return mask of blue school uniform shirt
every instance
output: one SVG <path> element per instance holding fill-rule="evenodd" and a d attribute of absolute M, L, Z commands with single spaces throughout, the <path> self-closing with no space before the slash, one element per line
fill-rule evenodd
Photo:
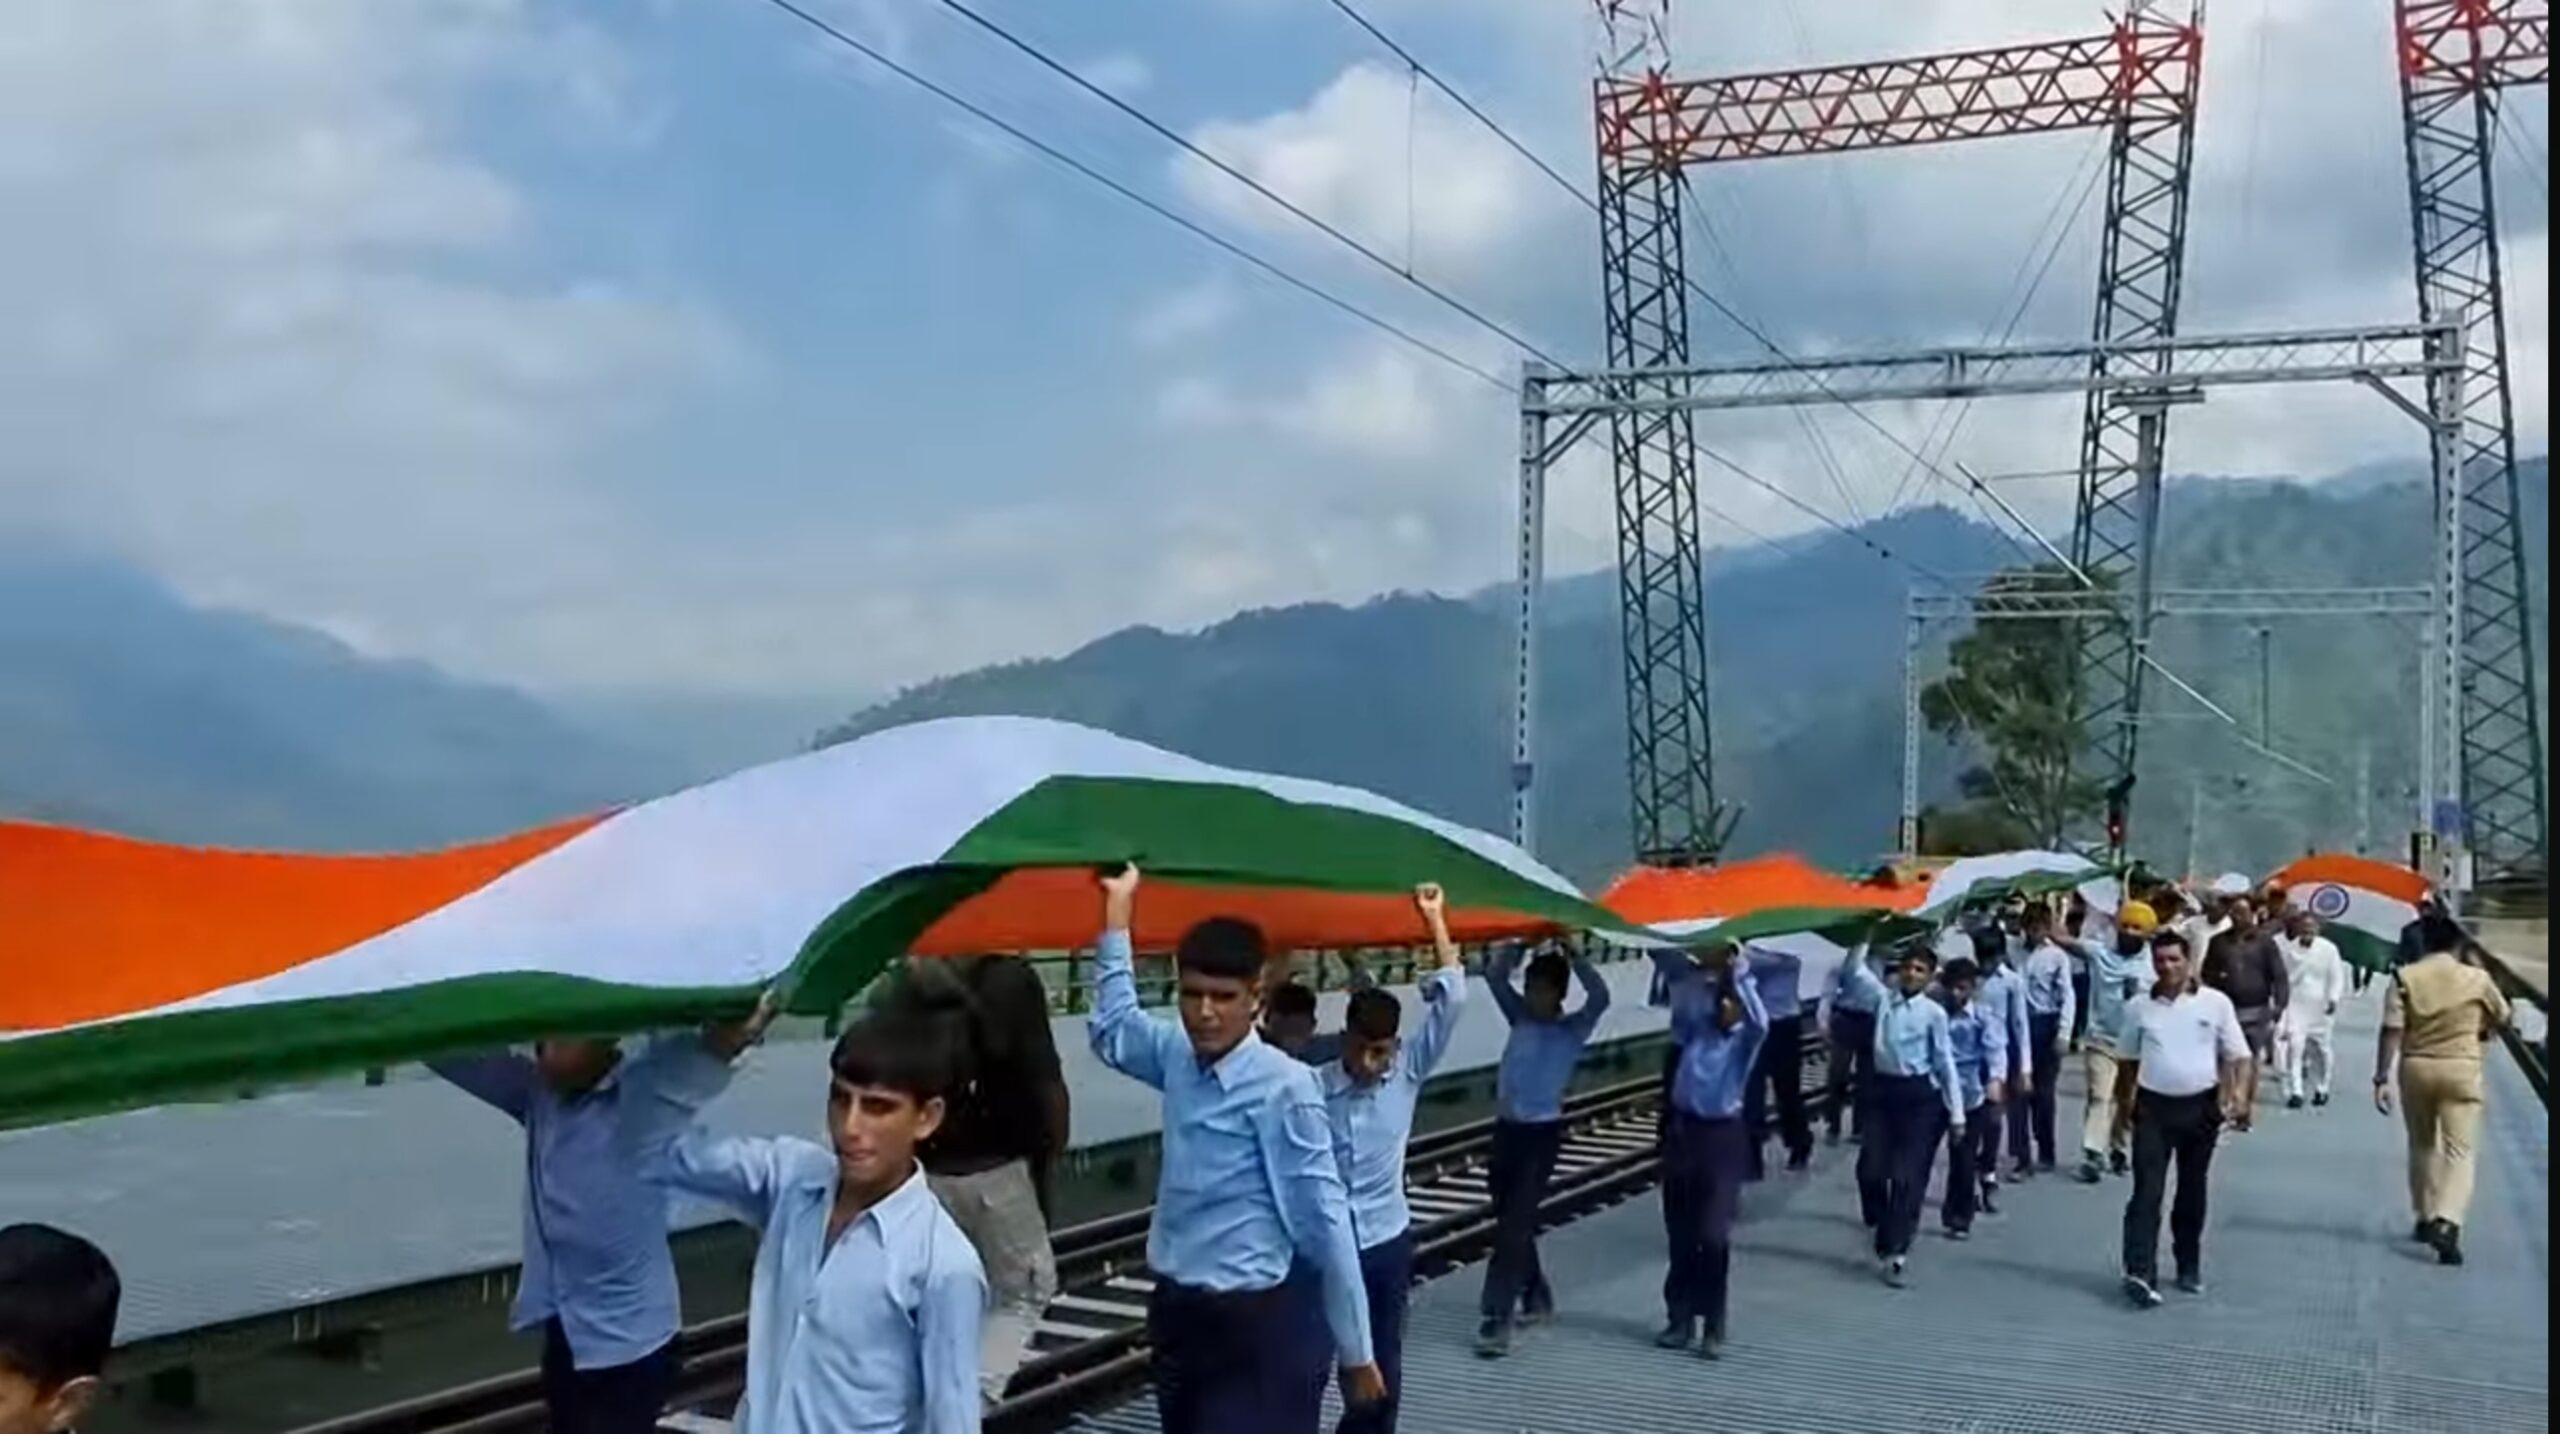
<path fill-rule="evenodd" d="M 1654 959 L 1670 1001 L 1670 1031 L 1678 1050 L 1670 1094 L 1675 1108 L 1699 1119 L 1730 1118 L 1740 1112 L 1754 1061 L 1767 1037 L 1771 1019 L 1757 982 L 1746 976 L 1731 983 L 1743 1014 L 1730 1030 L 1718 1023 L 1720 983 L 1681 952 L 1657 952 Z"/>
<path fill-rule="evenodd" d="M 2025 981 L 2016 969 L 2005 962 L 1998 967 L 1985 970 L 1977 986 L 1973 1004 L 1982 1008 L 1987 1018 L 2002 1022 L 2007 1040 L 2008 1071 L 2014 1073 L 2022 1069 L 2032 1045 Z"/>
<path fill-rule="evenodd" d="M 1561 1119 L 1563 1096 L 1577 1062 L 1613 997 L 1607 982 L 1587 960 L 1576 958 L 1571 969 L 1585 996 L 1580 1006 L 1552 1020 L 1539 1020 L 1528 1013 L 1521 993 L 1512 983 L 1524 952 L 1515 945 L 1497 952 L 1486 975 L 1489 993 L 1511 1027 L 1497 1072 L 1497 1113 L 1501 1119 L 1518 1123 L 1546 1123 Z"/>
<path fill-rule="evenodd" d="M 2004 1023 L 1986 1018 L 1977 1002 L 1969 1001 L 1962 1010 L 1948 1009 L 1948 1034 L 1956 1074 L 1967 1111 L 1978 1110 L 1987 1099 L 1989 1083 L 2006 1077 L 2008 1055 Z M 1942 1007 L 1948 1003 L 1944 991 L 1932 991 Z"/>
<path fill-rule="evenodd" d="M 2058 1017 L 2060 1030 L 2067 1036 L 2073 1023 L 2076 995 L 2073 982 L 2073 964 L 2071 953 L 2049 939 L 2028 953 L 2020 969 L 2027 1009 L 2031 1017 Z"/>
<path fill-rule="evenodd" d="M 1178 1024 L 1148 1015 L 1138 1003 L 1129 933 L 1107 930 L 1096 944 L 1096 1007 L 1087 1024 L 1091 1048 L 1106 1065 L 1160 1090 L 1164 1095 L 1159 1195 L 1148 1239 L 1148 1262 L 1159 1276 L 1193 1288 L 1225 1292 L 1273 1289 L 1289 1276 L 1293 1257 L 1301 1256 L 1321 1275 L 1325 1313 L 1342 1365 L 1372 1363 L 1371 1336 L 1346 1190 L 1333 1150 L 1331 1128 L 1316 1071 L 1251 1034 L 1206 1068 Z"/>
<path fill-rule="evenodd" d="M 1354 1081 L 1337 1059 L 1319 1072 L 1334 1153 L 1347 1189 L 1349 1215 L 1357 1246 L 1364 1251 L 1394 1239 L 1410 1229 L 1411 1217 L 1405 1189 L 1405 1156 L 1422 1088 L 1448 1049 L 1466 992 L 1466 977 L 1461 969 L 1434 970 L 1418 986 L 1425 1009 L 1420 1027 L 1404 1040 L 1384 1076 L 1366 1085 Z"/>
<path fill-rule="evenodd" d="M 1861 962 L 1844 963 L 1843 978 L 1877 1004 L 1873 1052 L 1877 1070 L 1883 1075 L 1902 1077 L 1917 1076 L 1929 1079 L 1947 1106 L 1952 1126 L 1960 1128 L 1966 1123 L 1963 1089 L 1956 1071 L 1947 1011 L 1925 992 L 1911 996 L 1887 985 Z"/>
<path fill-rule="evenodd" d="M 827 1232 L 838 1190 L 839 1163 L 833 1150 L 800 1138 L 721 1138 L 698 1126 L 685 1131 L 653 1164 L 667 1186 L 715 1202 L 760 1231 L 748 1306 L 749 1342 L 745 1391 L 734 1420 L 737 1434 L 973 1434 L 981 1428 L 980 1342 L 988 1286 L 975 1248 L 934 1197 L 919 1164 L 896 1189 L 856 1217 L 829 1244 Z M 674 1094 L 696 1108 L 726 1084 L 729 1066 L 704 1051 Z"/>
<path fill-rule="evenodd" d="M 1746 945 L 1741 950 L 1747 963 L 1750 982 L 1756 987 L 1761 1004 L 1770 1020 L 1792 1018 L 1801 1015 L 1802 1000 L 1800 990 L 1802 963 L 1800 957 L 1790 953 Z"/>
<path fill-rule="evenodd" d="M 1833 976 L 1831 1003 L 1834 1014 L 1845 1012 L 1873 1016 L 1879 1008 L 1880 998 L 1873 986 L 1857 983 L 1850 978 L 1852 966 L 1872 974 L 1867 948 L 1861 947 L 1849 952 Z"/>
<path fill-rule="evenodd" d="M 646 1160 L 681 1131 L 691 1111 L 661 1096 L 692 1054 L 713 1061 L 694 1035 L 660 1037 L 617 1065 L 595 1087 L 576 1097 L 562 1097 L 543 1080 L 531 1058 L 509 1053 L 431 1062 L 429 1067 L 443 1079 L 515 1119 L 525 1130 L 526 1171 L 522 1221 L 522 1274 L 509 1321 L 519 1331 L 557 1318 L 576 1369 L 611 1369 L 640 1360 L 669 1343 L 679 1327 L 678 1286 L 668 1241 L 668 1213 L 665 1192 L 646 1177 Z"/>

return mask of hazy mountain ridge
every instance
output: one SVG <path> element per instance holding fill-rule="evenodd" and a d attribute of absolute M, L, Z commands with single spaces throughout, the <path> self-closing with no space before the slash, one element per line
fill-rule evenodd
<path fill-rule="evenodd" d="M 319 633 L 254 616 L 195 607 L 124 565 L 21 543 L 0 543 L 0 813 L 222 845 L 394 849 L 462 840 L 646 796 L 794 748 L 813 727 L 803 703 L 693 695 L 653 698 L 537 695 L 365 656 Z M 1357 783 L 1492 830 L 1506 824 L 1512 591 L 1498 584 L 1461 599 L 1414 594 L 1250 611 L 1189 633 L 1127 628 L 1064 655 L 953 674 L 900 693 L 829 730 L 833 739 L 927 716 L 1010 711 L 1080 720 L 1216 761 Z M 1848 537 L 1827 533 L 1709 557 L 1708 601 L 1721 788 L 1746 810 L 1738 842 L 1854 862 L 1888 845 L 1898 789 L 1903 605 L 1911 574 Z M 2421 487 L 2378 468 L 2322 485 L 2180 481 L 2172 491 L 2164 581 L 2189 586 L 2329 586 L 2425 580 L 2427 500 Z M 1579 876 L 1605 875 L 1628 844 L 1615 576 L 1603 571 L 1554 579 L 1545 596 L 1540 850 Z M 2278 636 L 2277 745 L 2342 775 L 2367 748 L 2384 787 L 2412 750 L 2410 635 L 2350 624 Z M 2306 824 L 2351 832 L 2353 805 L 2276 779 L 2181 699 L 2164 699 L 2149 749 L 2164 756 L 2160 783 L 2138 793 L 2136 823 L 2148 849 L 2179 856 L 2190 794 L 2175 764 L 2189 758 L 2248 783 L 2213 802 L 2280 806 L 2274 816 L 2235 810 L 2210 818 L 2213 841 L 2278 855 Z M 1862 528 L 1862 536 L 1941 574 L 1975 574 L 2022 560 L 2018 545 L 1944 508 L 1907 510 Z M 2253 639 L 2237 625 L 2161 634 L 2163 656 L 2240 716 L 2256 713 Z M 2536 459 L 2525 473 L 2528 548 L 2546 629 L 2547 465 Z M 1958 759 L 1931 744 L 1927 790 L 1941 793 Z M 2395 832 L 2406 814 L 2377 801 L 2378 826 Z"/>

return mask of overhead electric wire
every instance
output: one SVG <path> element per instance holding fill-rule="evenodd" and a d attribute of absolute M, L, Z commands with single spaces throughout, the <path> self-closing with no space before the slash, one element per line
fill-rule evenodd
<path fill-rule="evenodd" d="M 1560 370 L 1569 366 L 1514 329 L 1400 265 L 1366 243 L 1310 211 L 1037 46 L 959 0 L 935 0 L 986 33 L 1298 219 L 1385 272 L 1395 276 L 1481 328 L 1500 337 L 1526 353 Z M 783 5 L 787 0 L 768 0 Z"/>
<path fill-rule="evenodd" d="M 2511 147 L 2521 152 L 2525 162 L 2522 167 L 2526 178 L 2542 196 L 2547 207 L 2549 200 L 2548 177 L 2548 151 L 2521 120 L 2510 124 L 2507 106 L 2500 104 L 2493 108 L 2492 113 L 2497 135 L 2506 139 Z"/>
<path fill-rule="evenodd" d="M 1999 327 L 1997 341 L 2005 345 L 2014 335 L 2061 254 L 2063 246 L 2104 176 L 2104 163 L 2090 164 L 2100 153 L 2099 141 L 2094 136 L 2060 190 L 2038 229 L 2038 240 L 2030 247 L 2004 293 L 2017 292 L 2019 296 L 2004 325 Z M 1978 400 L 1970 395 L 1957 406 L 1941 437 L 1935 434 L 1924 440 L 1923 448 L 1936 445 L 1939 463 L 1943 463 Z M 1908 467 L 1887 508 L 1897 505 L 1918 470 Z M 2084 168 L 2088 175 L 2067 215 L 2063 215 L 2063 205 Z M 1967 474 L 1969 484 L 1979 491 L 1981 481 Z M 1984 342 L 1992 342 L 1992 331 L 1986 328 Z M 2044 252 L 2040 263 L 2036 257 L 2039 247 Z"/>
<path fill-rule="evenodd" d="M 1958 481 L 1856 403 L 1839 394 L 1763 329 L 1706 286 L 1684 272 L 1683 283 L 1693 294 L 1780 361 L 1797 369 L 1817 392 L 1843 408 L 1901 452 L 1925 465 L 1936 478 L 1952 485 Z M 1545 162 L 1438 73 L 1397 42 L 1345 0 L 1327 0 L 1510 147 L 1529 160 L 1537 170 L 1596 215 L 1601 212 L 1598 199 Z M 959 0 L 938 0 L 956 8 Z"/>
<path fill-rule="evenodd" d="M 1801 405 L 1790 405 L 1789 411 L 1845 508 L 1860 522 L 1868 521 L 1868 514 L 1857 500 L 1845 471 L 1828 441 Z M 1736 290 L 1745 286 L 1730 245 L 1725 242 L 1710 209 L 1683 175 L 1680 187 L 1685 212 L 1694 218 L 1712 258 Z"/>
<path fill-rule="evenodd" d="M 1444 79 L 1345 0 L 1327 0 L 1331 5 L 1422 78 L 1427 81 L 1500 140 L 1517 155 L 1554 183 L 1579 197 L 1580 193 L 1574 184 Z"/>
<path fill-rule="evenodd" d="M 764 0 L 769 5 L 945 103 L 956 108 L 1064 168 L 1107 189 L 1275 279 L 1494 388 L 1510 393 L 1514 386 L 1482 368 L 1285 269 L 1136 190 L 917 71 L 792 0 Z M 1887 547 L 1712 448 L 1698 444 L 1700 455 L 1878 555 L 1938 582 L 1952 584 L 1953 580 Z M 953 0 L 939 0 L 1122 109 L 1129 107 Z M 1533 356 L 1555 363 L 1541 349 L 1487 321 L 1485 325 Z M 1702 502 L 1699 509 L 1765 541 L 1773 541 L 1726 513 Z M 1427 289 L 1346 236 L 1340 237 L 1397 276 Z M 1131 112 L 1193 154 L 1207 155 L 1150 119 Z M 1330 233 L 1339 233 L 1274 195 L 1274 200 Z M 1453 300 L 1443 299 L 1463 312 L 1472 312 Z M 1247 179 L 1258 192 L 1270 191 Z"/>
<path fill-rule="evenodd" d="M 789 0 L 765 0 L 771 5 L 930 95 L 958 109 L 1063 168 L 1097 184 L 1274 279 L 1410 347 L 1507 393 L 1514 386 L 1490 371 L 1286 269 L 1103 172 L 912 69 L 882 51 Z"/>

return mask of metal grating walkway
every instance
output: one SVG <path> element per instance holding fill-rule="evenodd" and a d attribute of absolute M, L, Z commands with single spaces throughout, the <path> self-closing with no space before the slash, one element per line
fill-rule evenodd
<path fill-rule="evenodd" d="M 2465 1269 L 2445 1270 L 2409 1241 L 2400 1123 L 2377 1116 L 2366 1101 L 2378 1007 L 2369 995 L 2341 1014 L 2339 1100 L 2325 1111 L 2264 1108 L 2255 1134 L 2227 1137 L 2217 1161 L 2206 1251 L 2212 1292 L 2144 1314 L 2124 1307 L 2115 1290 L 2124 1181 L 2092 1189 L 2050 1178 L 2004 1192 L 2006 1212 L 1961 1246 L 1938 1237 L 1933 1211 L 1915 1255 L 1913 1288 L 1893 1292 L 1877 1281 L 1856 1212 L 1848 1147 L 1821 1152 L 1810 1176 L 1776 1176 L 1751 1192 L 1736 1254 L 1732 1342 L 1721 1365 L 1652 1350 L 1662 1264 L 1658 1203 L 1651 1195 L 1548 1235 L 1545 1254 L 1562 1302 L 1558 1324 L 1529 1334 L 1506 1362 L 1480 1363 L 1468 1353 L 1478 1275 L 1471 1269 L 1416 1292 L 1409 1342 L 1405 1434 L 1641 1434 L 1708 1429 L 1796 1434 L 2158 1432 L 2169 1434 L 2548 1430 L 2547 1116 L 2503 1051 L 2491 1049 L 2491 1111 Z M 1093 1430 L 1153 1430 L 1143 1402 L 1087 1424 Z M 2066 1114 L 2080 1105 L 2077 1072 L 2063 1092 Z"/>

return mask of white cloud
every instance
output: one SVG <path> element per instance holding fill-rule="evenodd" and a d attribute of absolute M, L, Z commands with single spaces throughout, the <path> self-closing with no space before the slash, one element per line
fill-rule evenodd
<path fill-rule="evenodd" d="M 1541 182 L 1493 136 L 1427 91 L 1416 94 L 1406 74 L 1363 62 L 1345 69 L 1303 105 L 1254 119 L 1210 122 L 1190 135 L 1201 148 L 1388 257 L 1424 271 L 1475 271 L 1501 253 L 1516 252 L 1534 222 L 1554 206 L 1534 203 L 1530 185 Z M 1273 232 L 1306 235 L 1302 223 L 1204 162 L 1185 156 L 1176 165 L 1177 182 L 1194 201 Z"/>
<path fill-rule="evenodd" d="M 1511 430 L 1502 420 L 1508 404 L 1502 395 L 1389 339 L 1362 339 L 1325 353 L 1298 375 L 1259 393 L 1242 391 L 1231 381 L 1199 373 L 1182 373 L 1158 388 L 1153 411 L 1160 424 L 1179 429 L 1218 430 L 1290 440 L 1291 451 L 1316 470 L 1332 459 L 1353 458 L 1365 464 L 1358 481 L 1370 483 L 1391 472 L 1437 476 L 1460 454 L 1478 454 Z"/>
<path fill-rule="evenodd" d="M 1160 349 L 1186 344 L 1215 335 L 1229 325 L 1242 310 L 1242 297 L 1235 285 L 1220 277 L 1183 286 L 1159 297 L 1145 306 L 1131 323 L 1131 337 L 1141 348 Z"/>
<path fill-rule="evenodd" d="M 1099 56 L 1077 67 L 1080 75 L 1106 91 L 1125 98 L 1132 97 L 1150 88 L 1154 79 L 1153 68 L 1144 57 L 1135 53 L 1123 51 Z"/>
<path fill-rule="evenodd" d="M 602 462 L 671 396 L 735 373 L 746 353 L 720 322 L 686 303 L 598 276 L 545 274 L 530 261 L 534 198 L 451 140 L 456 114 L 490 86 L 518 84 L 563 106 L 523 115 L 592 136 L 615 73 L 590 33 L 567 40 L 507 2 L 212 5 L 170 3 L 51 4 L 0 50 L 0 135 L 43 136 L 42 144 L 0 149 L 0 311 L 20 317 L 0 340 L 0 523 L 62 532 L 128 554 L 194 594 L 365 633 L 369 642 L 479 670 L 529 675 L 617 660 L 617 653 L 545 650 L 535 624 L 491 621 L 594 590 L 632 534 Z M 544 55 L 569 67 L 559 91 L 545 85 Z"/>

